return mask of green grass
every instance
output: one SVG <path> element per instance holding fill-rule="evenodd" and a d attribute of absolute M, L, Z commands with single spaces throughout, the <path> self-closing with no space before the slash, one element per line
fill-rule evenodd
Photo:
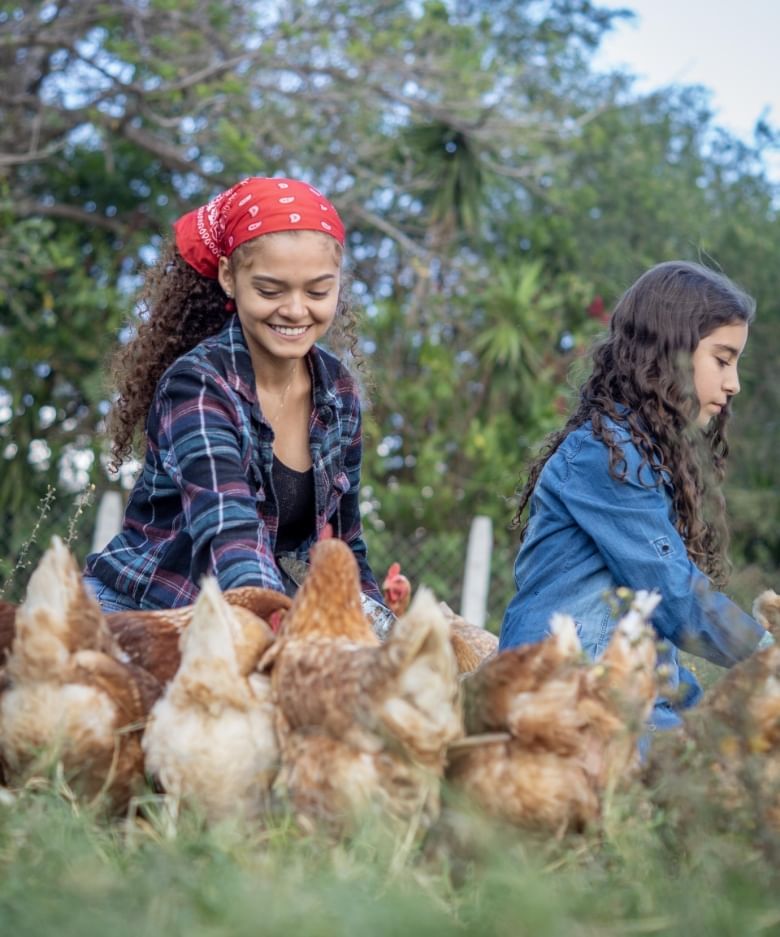
<path fill-rule="evenodd" d="M 499 828 L 450 804 L 437 828 L 410 850 L 387 837 L 371 822 L 353 839 L 335 843 L 301 834 L 282 816 L 265 828 L 238 823 L 206 829 L 194 813 L 182 812 L 175 823 L 153 799 L 133 820 L 109 821 L 75 803 L 63 786 L 50 782 L 22 791 L 0 804 L 0 932 L 4 935 L 187 935 L 374 935 L 392 937 L 445 934 L 558 935 L 562 937 L 629 934 L 731 935 L 780 934 L 780 869 L 769 860 L 760 840 L 746 829 L 728 829 L 711 817 L 657 806 L 638 787 L 609 803 L 602 829 L 560 840 Z"/>

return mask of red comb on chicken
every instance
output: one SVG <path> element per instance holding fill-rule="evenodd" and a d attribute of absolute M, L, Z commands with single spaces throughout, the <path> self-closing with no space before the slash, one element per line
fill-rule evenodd
<path fill-rule="evenodd" d="M 399 618 L 408 610 L 411 596 L 411 585 L 407 577 L 401 574 L 401 565 L 397 562 L 393 562 L 389 568 L 382 585 L 383 595 L 388 608 Z"/>

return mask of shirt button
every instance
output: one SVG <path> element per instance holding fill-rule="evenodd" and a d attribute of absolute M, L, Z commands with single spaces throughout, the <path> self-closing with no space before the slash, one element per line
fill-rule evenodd
<path fill-rule="evenodd" d="M 320 418 L 323 422 L 327 423 L 331 421 L 333 414 L 333 409 L 329 406 L 324 406 L 320 408 L 319 413 Z"/>

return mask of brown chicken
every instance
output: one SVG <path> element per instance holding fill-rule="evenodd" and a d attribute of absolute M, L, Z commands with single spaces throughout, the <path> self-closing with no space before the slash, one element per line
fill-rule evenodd
<path fill-rule="evenodd" d="M 116 808 L 124 806 L 143 777 L 143 759 L 139 739 L 147 713 L 161 689 L 151 674 L 115 660 L 113 642 L 97 603 L 86 591 L 74 559 L 60 539 L 55 537 L 30 579 L 25 600 L 16 611 L 15 636 L 2 681 L 0 700 L 0 754 L 9 783 L 20 783 L 54 758 L 61 760 L 66 778 L 76 791 L 90 797 L 105 791 Z"/>
<path fill-rule="evenodd" d="M 756 653 L 729 670 L 707 693 L 703 701 L 686 721 L 690 729 L 698 731 L 706 725 L 717 723 L 724 733 L 718 746 L 725 752 L 741 750 L 757 752 L 775 752 L 780 759 L 780 650 L 776 643 Z M 759 596 L 754 605 L 754 615 L 772 634 L 776 642 L 780 639 L 780 596 L 770 590 Z"/>
<path fill-rule="evenodd" d="M 382 584 L 383 597 L 388 608 L 398 617 L 404 614 L 408 608 L 411 598 L 412 587 L 408 578 L 401 573 L 401 566 L 397 561 L 390 565 Z"/>
<path fill-rule="evenodd" d="M 583 656 L 573 619 L 557 614 L 551 624 L 552 636 L 542 642 L 501 652 L 463 680 L 466 738 L 450 746 L 448 775 L 453 787 L 467 794 L 491 814 L 520 825 L 562 833 L 570 829 L 580 829 L 599 816 L 604 794 L 637 761 L 636 743 L 655 696 L 656 640 L 648 621 L 658 597 L 638 592 L 628 613 L 623 616 L 604 655 L 597 663 L 588 663 Z"/>
<path fill-rule="evenodd" d="M 243 607 L 229 605 L 213 579 L 206 579 L 192 611 L 191 622 L 182 635 L 181 665 L 151 712 L 143 739 L 147 770 L 157 778 L 165 791 L 175 799 L 193 803 L 210 822 L 235 814 L 253 818 L 263 810 L 278 763 L 278 748 L 275 735 L 269 676 L 254 672 L 259 659 L 275 639 L 267 622 Z"/>
<path fill-rule="evenodd" d="M 456 614 L 446 603 L 442 602 L 440 606 L 450 626 L 452 643 L 460 673 L 467 673 L 473 671 L 486 659 L 497 652 L 498 638 L 485 629 L 472 624 Z M 408 608 L 411 597 L 411 585 L 407 577 L 402 574 L 400 564 L 396 562 L 390 565 L 382 585 L 383 593 L 386 604 L 397 617 L 403 615 Z"/>
<path fill-rule="evenodd" d="M 498 639 L 496 635 L 482 627 L 470 623 L 457 614 L 444 602 L 439 602 L 440 606 L 450 626 L 451 634 L 451 640 L 461 674 L 466 674 L 474 671 L 485 661 L 497 653 L 498 645 Z"/>
<path fill-rule="evenodd" d="M 735 809 L 744 807 L 761 815 L 763 820 L 780 832 L 780 643 L 780 596 L 769 589 L 758 597 L 753 607 L 754 617 L 769 630 L 775 640 L 774 644 L 755 653 L 729 670 L 706 694 L 702 702 L 685 716 L 685 735 L 688 746 L 694 745 L 693 762 L 704 762 L 710 797 Z"/>
<path fill-rule="evenodd" d="M 109 629 L 129 662 L 141 667 L 153 674 L 162 685 L 166 684 L 177 671 L 181 659 L 180 640 L 194 613 L 194 605 L 169 610 L 139 611 L 112 612 L 106 616 Z M 246 586 L 227 590 L 221 595 L 229 605 L 246 609 L 270 624 L 274 630 L 278 629 L 281 618 L 290 606 L 292 600 L 284 594 L 270 589 Z"/>
<path fill-rule="evenodd" d="M 133 664 L 149 672 L 163 685 L 170 680 L 178 668 L 180 660 L 180 637 L 190 622 L 193 612 L 193 604 L 175 609 L 153 610 L 138 610 L 107 613 L 105 618 L 109 631 L 113 634 L 118 657 L 125 662 Z M 293 601 L 283 593 L 266 588 L 246 586 L 226 590 L 223 595 L 228 604 L 244 608 L 265 619 L 276 632 L 285 612 Z M 0 667 L 10 649 L 15 631 L 14 621 L 17 607 L 10 603 L 0 602 Z"/>
<path fill-rule="evenodd" d="M 316 544 L 311 553 L 311 569 L 284 620 L 280 636 L 264 663 L 273 663 L 272 677 L 282 762 L 277 788 L 287 795 L 302 825 L 323 822 L 335 830 L 344 829 L 355 815 L 372 806 L 401 823 L 431 820 L 438 812 L 438 794 L 447 745 L 463 732 L 459 710 L 457 668 L 446 621 L 430 591 L 420 590 L 407 613 L 397 621 L 387 641 L 381 646 L 361 608 L 359 570 L 352 551 L 341 540 L 329 539 Z"/>

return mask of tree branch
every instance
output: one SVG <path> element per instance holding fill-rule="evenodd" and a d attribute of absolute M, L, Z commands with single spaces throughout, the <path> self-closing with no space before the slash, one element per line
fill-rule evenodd
<path fill-rule="evenodd" d="M 123 236 L 128 233 L 128 226 L 122 222 L 75 206 L 61 203 L 46 204 L 23 199 L 16 202 L 10 202 L 3 205 L 3 209 L 21 217 L 33 217 L 37 216 L 61 218 L 101 228 Z"/>
<path fill-rule="evenodd" d="M 40 150 L 32 149 L 26 153 L 22 154 L 16 154 L 0 153 L 0 167 L 7 166 L 21 165 L 47 159 L 48 158 L 64 148 L 66 144 L 67 140 L 60 140 L 59 142 Z"/>
<path fill-rule="evenodd" d="M 383 232 L 396 241 L 412 255 L 424 261 L 429 262 L 431 256 L 429 252 L 412 240 L 398 228 L 386 219 L 357 204 L 353 204 L 349 207 L 354 215 Z"/>

